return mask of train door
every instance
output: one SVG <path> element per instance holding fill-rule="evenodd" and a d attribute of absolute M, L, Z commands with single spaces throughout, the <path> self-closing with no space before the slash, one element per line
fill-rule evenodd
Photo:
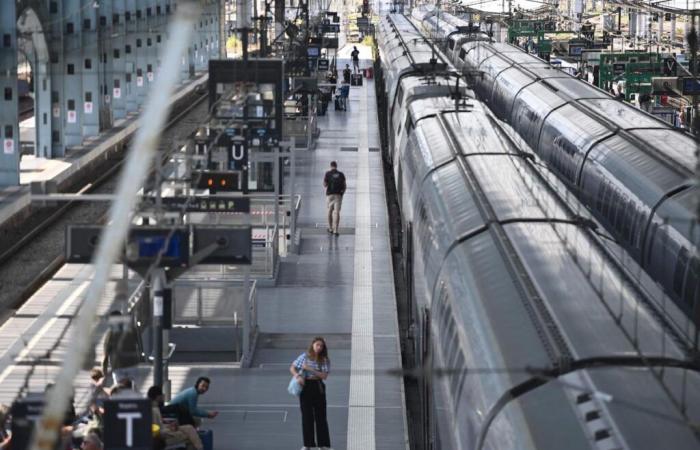
<path fill-rule="evenodd" d="M 430 311 L 427 307 L 423 307 L 422 312 L 420 346 L 421 372 L 423 375 L 420 381 L 422 421 L 422 450 L 435 450 L 435 438 L 433 412 L 432 377 L 432 355 L 431 324 L 431 315 Z"/>
<path fill-rule="evenodd" d="M 412 234 L 413 236 L 412 222 L 408 221 L 406 225 L 406 229 L 404 235 L 404 241 L 403 245 L 404 253 L 406 290 L 407 315 L 408 323 L 413 323 L 414 319 L 414 306 L 413 261 L 413 245 Z"/>

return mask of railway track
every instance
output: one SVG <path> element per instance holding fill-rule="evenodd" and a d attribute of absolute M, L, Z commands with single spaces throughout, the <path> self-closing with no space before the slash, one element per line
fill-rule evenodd
<path fill-rule="evenodd" d="M 65 226 L 72 223 L 100 223 L 106 215 L 110 204 L 103 202 L 66 202 L 49 214 L 36 221 L 9 247 L 2 249 L 0 256 L 0 315 L 5 317 L 17 308 L 57 271 L 64 263 Z M 199 97 L 180 110 L 171 113 L 170 119 L 164 130 L 159 147 L 160 154 L 165 158 L 178 143 L 186 139 L 202 121 L 208 112 L 207 95 L 201 92 Z M 115 190 L 124 154 L 119 159 L 111 160 L 108 169 L 96 175 L 94 179 L 78 191 L 82 193 L 111 193 Z"/>

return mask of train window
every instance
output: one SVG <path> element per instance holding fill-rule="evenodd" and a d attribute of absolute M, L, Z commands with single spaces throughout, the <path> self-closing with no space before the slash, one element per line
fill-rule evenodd
<path fill-rule="evenodd" d="M 146 15 L 147 17 L 151 17 L 152 15 L 152 9 L 151 7 L 147 7 L 146 10 Z"/>
<path fill-rule="evenodd" d="M 85 92 L 85 102 L 92 102 L 92 92 Z"/>
<path fill-rule="evenodd" d="M 83 22 L 83 29 L 86 30 L 90 30 L 91 28 L 91 20 L 89 19 L 84 19 Z"/>
<path fill-rule="evenodd" d="M 603 206 L 603 201 L 607 188 L 607 184 L 603 183 L 602 183 L 600 188 L 598 191 L 598 195 L 596 201 L 596 209 L 597 211 L 601 211 Z"/>
<path fill-rule="evenodd" d="M 11 38 L 11 34 L 7 33 L 3 35 L 3 46 L 7 48 L 7 47 L 11 47 L 12 42 Z"/>
<path fill-rule="evenodd" d="M 125 53 L 127 54 L 131 54 L 131 45 L 126 45 L 125 48 Z"/>
<path fill-rule="evenodd" d="M 56 1 L 50 1 L 49 6 L 49 11 L 51 14 L 55 14 L 58 13 L 58 2 Z"/>
<path fill-rule="evenodd" d="M 156 37 L 156 43 L 161 43 L 161 36 L 159 33 Z"/>
<path fill-rule="evenodd" d="M 112 24 L 115 25 L 119 24 L 119 14 L 113 14 L 112 20 Z"/>
<path fill-rule="evenodd" d="M 463 61 L 465 60 L 466 51 L 463 49 L 461 49 L 459 54 L 459 58 Z"/>
<path fill-rule="evenodd" d="M 152 45 L 152 40 L 151 38 L 147 38 L 147 47 L 151 47 Z"/>
<path fill-rule="evenodd" d="M 66 34 L 72 34 L 74 31 L 74 25 L 72 22 L 68 22 L 67 24 L 66 22 Z"/>
<path fill-rule="evenodd" d="M 114 79 L 114 88 L 120 88 L 120 80 L 118 79 Z"/>
<path fill-rule="evenodd" d="M 142 46 L 142 41 L 141 39 L 137 39 L 136 42 L 136 46 L 137 48 L 141 48 Z"/>
<path fill-rule="evenodd" d="M 689 254 L 687 248 L 681 248 L 679 252 L 675 267 L 674 273 L 673 288 L 674 293 L 680 297 L 684 296 L 683 295 L 683 288 L 685 275 L 688 264 L 689 258 Z"/>
<path fill-rule="evenodd" d="M 13 126 L 11 125 L 6 125 L 5 128 L 4 137 L 7 139 L 12 139 L 13 137 Z"/>
<path fill-rule="evenodd" d="M 75 73 L 74 64 L 67 64 L 67 74 L 71 75 Z"/>
<path fill-rule="evenodd" d="M 156 8 L 156 13 L 157 15 L 161 15 L 162 13 L 162 9 L 160 5 L 157 5 Z"/>
<path fill-rule="evenodd" d="M 621 212 L 622 218 L 621 216 L 622 223 L 621 228 L 621 232 L 623 237 L 627 242 L 631 242 L 630 230 L 631 232 L 631 223 L 633 219 L 633 214 L 632 201 L 628 200 L 624 202 L 624 207 Z"/>
<path fill-rule="evenodd" d="M 698 300 L 697 296 L 699 287 L 697 282 L 700 278 L 700 258 L 696 256 L 691 259 L 685 279 L 685 294 L 684 301 L 696 315 L 698 306 L 697 304 Z"/>
<path fill-rule="evenodd" d="M 67 109 L 71 111 L 75 111 L 75 100 L 69 99 L 67 102 Z"/>
<path fill-rule="evenodd" d="M 84 65 L 85 69 L 92 69 L 92 63 L 90 58 L 88 58 L 84 60 Z"/>
<path fill-rule="evenodd" d="M 60 135 L 58 130 L 52 130 L 52 142 L 55 143 L 59 143 L 60 141 Z"/>
<path fill-rule="evenodd" d="M 7 101 L 11 101 L 12 99 L 12 88 L 10 87 L 5 87 L 4 90 L 4 99 Z"/>
<path fill-rule="evenodd" d="M 136 17 L 137 19 L 141 19 L 142 17 L 142 10 L 138 9 L 136 11 Z"/>
<path fill-rule="evenodd" d="M 119 59 L 120 57 L 120 50 L 118 49 L 114 49 L 113 54 L 114 59 Z"/>

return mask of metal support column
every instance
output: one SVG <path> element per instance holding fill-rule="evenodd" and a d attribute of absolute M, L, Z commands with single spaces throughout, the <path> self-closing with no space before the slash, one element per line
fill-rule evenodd
<path fill-rule="evenodd" d="M 26 54 L 31 63 L 34 94 L 35 123 L 34 154 L 40 157 L 51 158 L 51 130 L 52 112 L 51 96 L 52 88 L 50 69 L 49 50 L 45 33 L 40 19 L 36 11 L 29 8 L 21 12 L 17 23 L 18 46 L 24 45 L 27 49 Z"/>
<path fill-rule="evenodd" d="M 163 306 L 164 300 L 163 295 L 165 276 L 163 269 L 155 269 L 151 276 L 151 294 L 153 309 L 153 375 L 154 385 L 159 386 L 163 386 Z"/>
<path fill-rule="evenodd" d="M 137 111 L 139 103 L 137 98 L 136 75 L 136 46 L 137 32 L 136 9 L 137 0 L 125 0 L 125 46 L 124 50 L 125 68 L 125 82 L 121 94 L 125 96 L 126 108 L 127 114 Z"/>
<path fill-rule="evenodd" d="M 82 130 L 82 138 L 99 135 L 99 112 L 97 107 L 99 94 L 99 71 L 102 66 L 103 56 L 99 50 L 99 42 L 97 30 L 99 23 L 98 9 L 92 0 L 81 0 L 82 19 L 81 23 L 82 59 L 80 67 L 82 92 L 81 98 L 77 100 L 77 114 L 81 118 Z"/>
<path fill-rule="evenodd" d="M 99 88 L 94 101 L 97 106 L 97 110 L 99 126 L 100 131 L 106 130 L 112 127 L 114 123 L 113 103 L 112 94 L 112 75 L 114 71 L 114 49 L 118 48 L 113 40 L 113 24 L 114 2 L 100 2 L 97 14 L 98 18 L 97 29 L 97 45 L 99 57 L 99 62 L 97 68 Z"/>
<path fill-rule="evenodd" d="M 146 19 L 146 5 L 149 1 L 139 0 L 136 5 L 135 15 L 135 32 L 134 46 L 132 50 L 135 54 L 135 64 L 132 77 L 136 98 L 136 103 L 138 108 L 142 107 L 148 92 L 145 73 L 147 65 L 147 57 L 146 38 L 148 29 Z"/>
<path fill-rule="evenodd" d="M 115 120 L 125 119 L 127 112 L 126 89 L 126 80 L 125 76 L 126 70 L 126 22 L 125 18 L 126 8 L 126 0 L 112 0 L 112 15 L 108 18 L 111 25 L 111 32 L 109 40 L 111 47 L 111 53 L 110 58 L 111 62 L 112 72 L 107 74 L 107 94 L 111 96 L 111 102 L 114 121 Z"/>
<path fill-rule="evenodd" d="M 0 6 L 0 121 L 0 136 L 2 143 L 2 150 L 0 154 L 0 186 L 10 186 L 19 184 L 19 163 L 20 157 L 18 119 L 17 68 L 18 60 L 16 32 L 17 25 L 15 1 L 10 2 L 3 2 Z"/>
<path fill-rule="evenodd" d="M 670 30 L 670 37 L 671 45 L 672 47 L 675 42 L 676 38 L 676 15 L 672 13 L 671 17 Z"/>
<path fill-rule="evenodd" d="M 55 26 L 64 28 L 63 45 L 64 64 L 61 71 L 53 74 L 54 80 L 59 84 L 63 84 L 63 96 L 61 103 L 62 113 L 63 143 L 66 148 L 81 145 L 83 132 L 81 123 L 82 115 L 78 107 L 82 105 L 83 94 L 82 83 L 83 60 L 82 55 L 83 10 L 81 0 L 64 0 L 63 21 L 59 21 Z"/>

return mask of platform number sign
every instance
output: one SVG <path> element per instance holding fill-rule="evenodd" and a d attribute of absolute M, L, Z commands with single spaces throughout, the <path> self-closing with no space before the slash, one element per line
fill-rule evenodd
<path fill-rule="evenodd" d="M 150 450 L 152 446 L 152 417 L 151 402 L 147 399 L 115 399 L 104 402 L 105 409 L 104 422 L 104 446 L 105 450 Z"/>
<path fill-rule="evenodd" d="M 44 403 L 42 398 L 37 397 L 28 400 L 27 398 L 16 401 L 12 406 L 11 410 L 12 420 L 11 426 L 12 434 L 12 450 L 24 450 L 30 447 L 31 438 L 35 423 L 41 419 Z"/>

